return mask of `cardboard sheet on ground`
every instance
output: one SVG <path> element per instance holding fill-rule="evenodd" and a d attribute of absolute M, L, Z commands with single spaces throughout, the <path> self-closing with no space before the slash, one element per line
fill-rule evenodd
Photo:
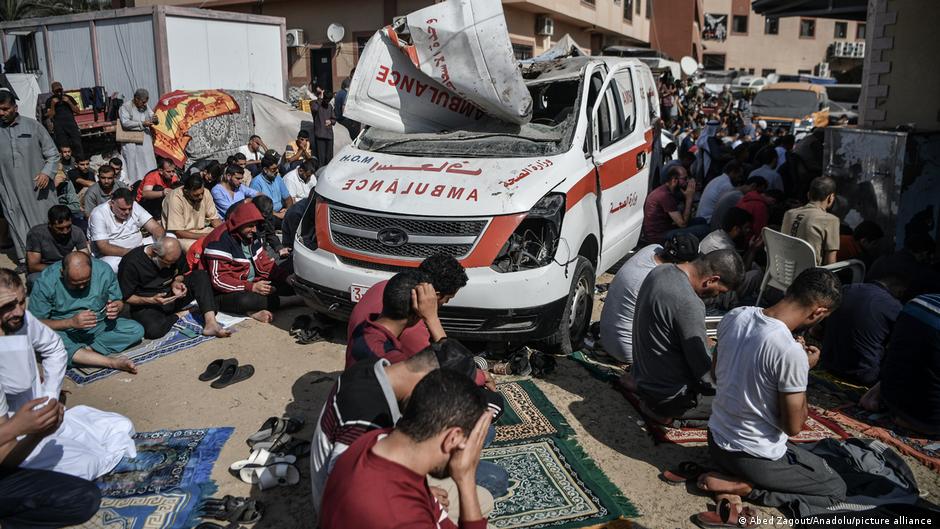
<path fill-rule="evenodd" d="M 518 124 L 526 123 L 531 116 L 532 101 L 514 57 L 500 0 L 449 0 L 409 14 L 406 19 L 413 43 L 408 45 L 393 27 L 387 26 L 375 34 L 366 45 L 350 87 L 346 114 L 357 121 L 393 132 L 434 132 L 478 127 L 490 120 L 498 120 Z"/>

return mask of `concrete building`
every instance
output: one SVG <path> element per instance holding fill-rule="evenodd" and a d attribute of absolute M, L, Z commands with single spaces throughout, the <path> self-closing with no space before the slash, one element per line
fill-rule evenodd
<path fill-rule="evenodd" d="M 862 21 L 807 17 L 766 17 L 753 12 L 750 0 L 703 0 L 704 16 L 702 42 L 704 48 L 702 62 L 707 70 L 744 70 L 751 74 L 765 76 L 771 73 L 784 75 L 815 74 L 825 75 L 828 70 L 841 73 L 861 66 L 864 49 L 855 43 L 865 44 L 866 24 Z M 827 65 L 819 70 L 821 62 Z"/>
<path fill-rule="evenodd" d="M 349 76 L 365 44 L 375 31 L 392 22 L 395 16 L 403 15 L 432 4 L 434 0 L 250 0 L 113 0 L 137 6 L 159 4 L 182 5 L 281 17 L 286 18 L 288 31 L 298 29 L 303 31 L 302 45 L 288 47 L 288 84 L 293 86 L 314 82 L 327 88 L 338 89 L 341 81 Z M 528 58 L 546 50 L 556 41 L 567 33 L 585 50 L 598 53 L 603 47 L 612 45 L 645 46 L 649 44 L 651 0 L 502 0 L 513 48 L 518 58 Z M 341 42 L 334 44 L 327 39 L 326 31 L 331 22 L 343 26 L 345 34 Z"/>
<path fill-rule="evenodd" d="M 702 43 L 703 13 L 702 0 L 654 0 L 653 7 L 652 25 L 649 36 L 650 46 L 669 55 L 675 60 L 679 60 L 685 56 L 691 56 L 698 62 L 702 61 L 703 48 Z"/>

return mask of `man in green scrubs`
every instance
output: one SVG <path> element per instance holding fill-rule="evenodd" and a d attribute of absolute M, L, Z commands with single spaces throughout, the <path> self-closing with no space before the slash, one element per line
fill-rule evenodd
<path fill-rule="evenodd" d="M 77 364 L 122 370 L 136 375 L 136 367 L 129 358 L 111 356 L 121 353 L 131 346 L 141 341 L 144 331 L 140 324 L 130 319 L 117 317 L 123 308 L 123 297 L 115 274 L 109 265 L 82 252 L 70 252 L 61 262 L 51 265 L 44 270 L 34 284 L 30 296 L 28 308 L 33 315 L 55 331 L 62 339 L 69 357 L 69 365 Z"/>

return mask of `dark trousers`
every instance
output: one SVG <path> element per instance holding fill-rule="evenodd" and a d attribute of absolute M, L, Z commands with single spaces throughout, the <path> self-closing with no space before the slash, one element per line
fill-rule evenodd
<path fill-rule="evenodd" d="M 90 481 L 64 474 L 45 470 L 17 469 L 0 472 L 0 524 L 5 529 L 17 529 L 56 528 L 81 524 L 90 519 L 98 511 L 101 497 L 98 487 Z"/>
<path fill-rule="evenodd" d="M 643 402 L 651 411 L 657 415 L 674 419 L 695 420 L 706 420 L 710 417 L 711 405 L 714 399 L 714 395 L 702 395 L 688 388 L 686 391 L 667 398 L 652 396 L 640 390 L 638 394 Z"/>
<path fill-rule="evenodd" d="M 140 305 L 132 306 L 130 310 L 131 317 L 142 325 L 144 329 L 144 338 L 153 339 L 159 338 L 167 334 L 178 319 L 177 312 L 185 307 L 195 299 L 201 313 L 217 311 L 217 307 L 214 292 L 207 272 L 203 270 L 194 270 L 183 279 L 187 289 L 187 296 L 167 305 Z"/>
<path fill-rule="evenodd" d="M 81 158 L 83 153 L 83 149 L 80 130 L 74 121 L 68 122 L 56 122 L 53 123 L 54 131 L 54 140 L 57 147 L 68 146 L 72 148 L 73 157 Z"/>
<path fill-rule="evenodd" d="M 159 197 L 161 198 L 152 199 L 142 198 L 139 203 L 153 218 L 159 221 L 162 217 L 162 204 L 165 197 Z M 162 191 L 165 187 L 158 185 L 153 187 L 153 191 Z"/>
<path fill-rule="evenodd" d="M 315 153 L 318 159 L 319 167 L 322 167 L 326 165 L 331 161 L 333 154 L 333 138 L 321 138 L 317 137 L 315 140 L 315 147 L 316 151 Z"/>
<path fill-rule="evenodd" d="M 280 305 L 280 297 L 294 295 L 294 290 L 286 281 L 286 275 L 282 279 L 280 274 L 274 273 L 271 283 L 275 290 L 270 294 L 266 296 L 253 292 L 236 292 L 220 294 L 216 294 L 215 299 L 219 311 L 228 313 L 245 315 L 263 310 L 275 311 Z"/>
<path fill-rule="evenodd" d="M 753 485 L 753 489 L 746 499 L 771 507 L 780 507 L 801 500 L 812 506 L 826 507 L 845 500 L 846 485 L 843 479 L 820 457 L 792 443 L 787 442 L 787 451 L 781 459 L 773 460 L 756 457 L 744 452 L 726 451 L 716 445 L 710 433 L 708 439 L 708 449 L 711 460 L 726 472 Z"/>

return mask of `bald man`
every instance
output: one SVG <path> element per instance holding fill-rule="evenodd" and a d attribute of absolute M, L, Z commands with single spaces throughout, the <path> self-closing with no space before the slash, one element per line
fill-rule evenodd
<path fill-rule="evenodd" d="M 56 332 L 62 340 L 68 354 L 69 365 L 82 365 L 115 369 L 136 374 L 136 366 L 129 358 L 115 356 L 141 340 L 144 333 L 143 327 L 135 321 L 118 316 L 123 308 L 123 298 L 116 276 L 109 265 L 82 252 L 73 251 L 65 256 L 63 260 L 44 269 L 34 284 L 29 298 L 29 310 L 37 318 Z"/>
<path fill-rule="evenodd" d="M 165 236 L 156 239 L 152 244 L 133 249 L 122 258 L 118 271 L 118 281 L 132 318 L 142 324 L 147 339 L 154 339 L 166 335 L 178 319 L 177 313 L 195 300 L 205 319 L 203 334 L 207 336 L 226 337 L 231 334 L 216 321 L 216 302 L 209 276 L 205 270 L 190 270 L 179 240 L 171 236 Z"/>

